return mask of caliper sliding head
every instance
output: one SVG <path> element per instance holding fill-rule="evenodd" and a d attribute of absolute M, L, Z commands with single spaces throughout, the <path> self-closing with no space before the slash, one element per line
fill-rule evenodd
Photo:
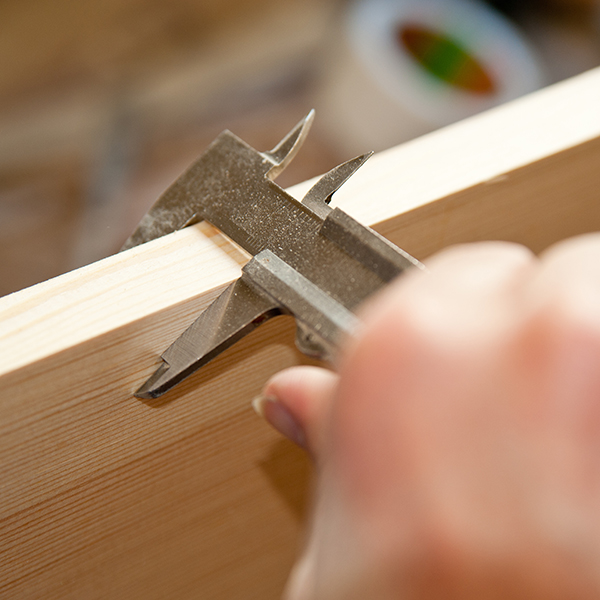
<path fill-rule="evenodd" d="M 334 192 L 365 162 L 369 155 L 363 155 L 340 165 L 321 177 L 300 202 L 272 181 L 293 158 L 306 136 L 314 115 L 313 110 L 270 152 L 258 152 L 228 131 L 221 133 L 205 152 L 159 199 L 143 219 L 123 249 L 129 248 L 205 219 L 254 256 L 243 268 L 241 277 L 229 285 L 221 294 L 162 355 L 163 364 L 135 394 L 141 398 L 157 398 L 265 321 L 277 315 L 286 314 L 294 316 L 297 323 L 296 342 L 299 350 L 312 357 L 330 360 L 342 336 L 351 335 L 358 322 L 354 311 L 360 303 L 408 267 L 423 267 L 418 261 L 371 229 L 360 224 L 338 208 L 328 206 Z"/>

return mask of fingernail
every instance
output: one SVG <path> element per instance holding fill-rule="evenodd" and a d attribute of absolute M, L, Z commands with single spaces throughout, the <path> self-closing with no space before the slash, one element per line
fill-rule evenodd
<path fill-rule="evenodd" d="M 256 413 L 263 418 L 284 436 L 301 447 L 307 450 L 306 437 L 304 431 L 294 416 L 288 410 L 288 409 L 275 398 L 260 395 L 252 401 L 252 405 Z"/>

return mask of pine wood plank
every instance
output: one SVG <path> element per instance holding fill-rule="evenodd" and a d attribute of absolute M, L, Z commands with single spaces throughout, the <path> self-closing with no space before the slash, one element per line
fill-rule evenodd
<path fill-rule="evenodd" d="M 306 360 L 294 349 L 292 320 L 283 318 L 269 322 L 184 383 L 162 401 L 141 402 L 131 392 L 155 369 L 159 355 L 226 283 L 238 276 L 245 256 L 207 224 L 202 224 L 0 299 L 0 597 L 11 598 L 278 598 L 296 550 L 310 468 L 304 456 L 255 417 L 248 404 L 269 375 L 280 368 Z M 372 225 L 420 259 L 451 243 L 483 239 L 507 239 L 523 242 L 537 251 L 564 237 L 600 228 L 600 110 L 600 71 L 596 70 L 374 157 L 336 196 L 335 202 L 363 222 Z M 301 194 L 307 183 L 293 190 Z"/>

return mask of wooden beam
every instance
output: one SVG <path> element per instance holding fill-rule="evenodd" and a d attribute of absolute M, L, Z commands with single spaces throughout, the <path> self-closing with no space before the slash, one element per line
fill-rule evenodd
<path fill-rule="evenodd" d="M 225 284 L 238 276 L 246 257 L 208 224 L 201 224 L 0 299 L 0 595 L 4 598 L 252 598 L 277 599 L 297 548 L 309 470 L 305 457 L 253 415 L 249 402 L 270 374 L 284 367 L 306 361 L 293 345 L 293 324 L 288 317 L 269 322 L 193 376 L 163 400 L 142 402 L 131 394 L 156 367 L 160 353 L 215 296 Z M 600 228 L 600 71 L 596 70 L 376 156 L 336 196 L 336 203 L 363 222 L 370 224 L 420 259 L 449 244 L 482 239 L 505 239 L 523 242 L 537 251 L 564 237 Z M 308 183 L 292 190 L 300 195 Z"/>

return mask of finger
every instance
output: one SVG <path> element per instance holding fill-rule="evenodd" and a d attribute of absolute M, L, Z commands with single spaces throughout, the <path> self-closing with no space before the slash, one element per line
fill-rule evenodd
<path fill-rule="evenodd" d="M 378 297 L 366 305 L 362 313 L 363 331 L 375 327 L 385 330 L 389 324 L 410 320 L 421 333 L 449 343 L 469 338 L 475 330 L 478 334 L 491 333 L 505 326 L 505 322 L 499 319 L 506 308 L 511 308 L 507 302 L 516 298 L 536 259 L 528 249 L 520 245 L 504 242 L 485 242 L 474 244 L 454 246 L 435 255 L 426 262 L 428 272 L 413 270 L 397 280 Z"/>
<path fill-rule="evenodd" d="M 337 463 L 361 507 L 380 522 L 381 537 L 395 534 L 386 523 L 413 492 L 430 494 L 433 502 L 439 495 L 440 489 L 455 486 L 462 490 L 464 473 L 456 470 L 455 466 L 486 460 L 486 432 L 498 425 L 497 414 L 503 407 L 495 405 L 495 366 L 511 339 L 523 284 L 537 260 L 527 249 L 513 244 L 488 243 L 450 248 L 428 261 L 429 274 L 415 272 L 394 284 L 384 295 L 365 309 L 363 328 L 341 364 L 341 381 L 331 418 L 333 443 Z"/>
<path fill-rule="evenodd" d="M 538 306 L 553 306 L 569 316 L 596 331 L 600 330 L 600 234 L 596 233 L 570 239 L 555 245 L 545 252 L 542 256 L 540 273 L 531 285 L 530 300 Z"/>
<path fill-rule="evenodd" d="M 580 448 L 590 450 L 586 443 L 600 444 L 600 309 L 600 234 L 591 234 L 571 239 L 556 245 L 542 255 L 541 268 L 529 287 L 527 298 L 530 321 L 524 335 L 524 369 L 527 377 L 544 385 L 537 396 L 538 402 L 534 415 L 539 419 L 543 417 L 551 428 L 548 435 L 569 435 Z"/>
<path fill-rule="evenodd" d="M 286 369 L 278 373 L 268 381 L 260 398 L 255 401 L 254 405 L 257 411 L 276 429 L 288 438 L 317 456 L 321 445 L 324 422 L 327 416 L 333 394 L 338 382 L 338 375 L 320 367 L 302 366 Z"/>

